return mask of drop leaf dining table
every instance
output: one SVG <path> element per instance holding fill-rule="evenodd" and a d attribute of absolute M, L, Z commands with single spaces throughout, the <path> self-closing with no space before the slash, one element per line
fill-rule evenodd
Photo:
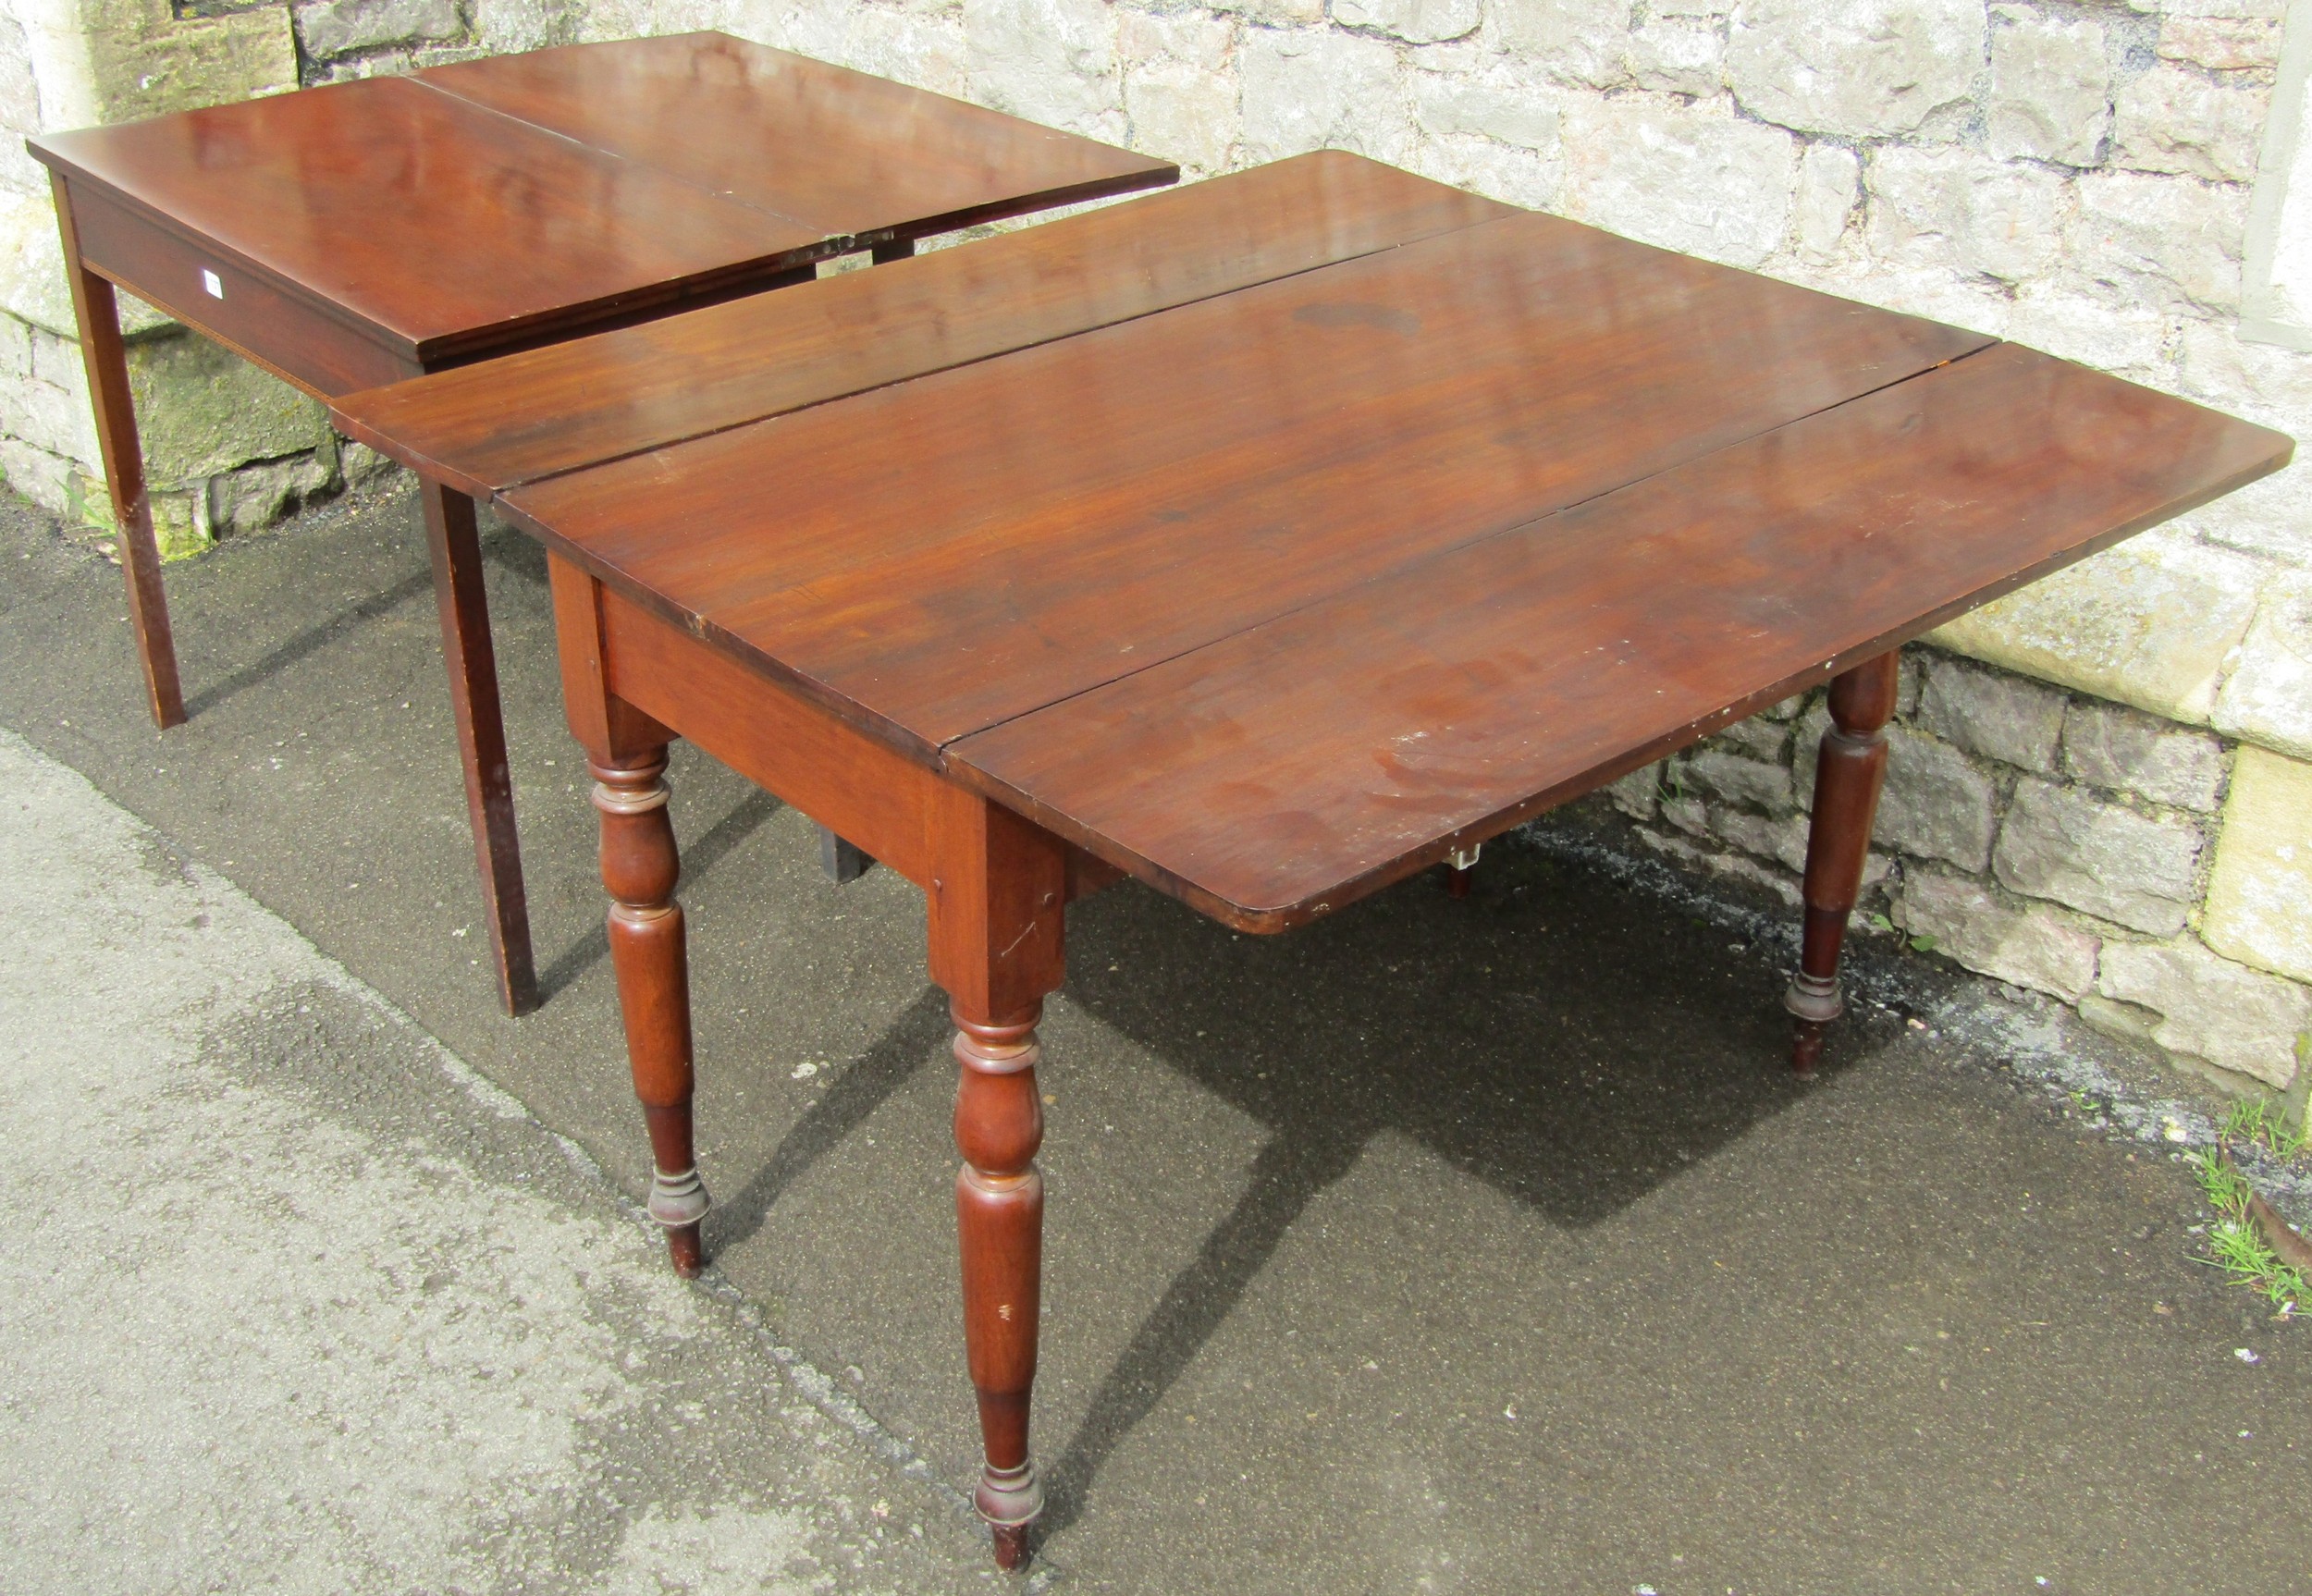
<path fill-rule="evenodd" d="M 1027 1441 L 1040 1315 L 1039 1017 L 1062 977 L 1067 902 L 1127 875 L 1245 931 L 1278 932 L 1324 915 L 1794 693 L 1830 683 L 1804 882 L 1803 952 L 1786 995 L 1804 1070 L 1840 1009 L 1837 971 L 1881 785 L 1898 645 L 1945 620 L 2283 465 L 2294 446 L 2281 435 L 2015 345 L 1663 252 L 1549 215 L 1511 210 L 1345 153 L 1317 153 L 839 279 L 339 399 L 339 424 L 437 482 L 487 496 L 547 547 L 568 718 L 593 767 L 616 978 L 656 1170 L 650 1202 L 682 1271 L 700 1264 L 686 951 L 664 764 L 678 734 L 874 853 L 926 892 L 929 971 L 953 1013 L 965 1344 L 986 1452 L 976 1496 L 1004 1566 L 1017 1565 L 1042 1502 Z"/>
<path fill-rule="evenodd" d="M 866 252 L 879 263 L 907 256 L 926 235 L 1176 181 L 1174 165 L 916 89 L 712 32 L 575 45 L 465 62 L 27 141 L 49 168 L 149 705 L 164 730 L 186 719 L 115 294 L 117 285 L 320 399 L 814 277 L 818 261 Z M 504 1007 L 520 1014 L 538 1001 L 473 504 L 430 483 L 421 494 L 488 933 Z"/>

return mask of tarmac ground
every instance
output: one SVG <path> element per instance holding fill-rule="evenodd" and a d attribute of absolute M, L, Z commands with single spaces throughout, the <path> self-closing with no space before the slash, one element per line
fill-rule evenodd
<path fill-rule="evenodd" d="M 995 1588 L 954 1494 L 898 1471 L 837 1406 L 810 1400 L 811 1375 L 736 1300 L 684 1288 L 662 1269 L 658 1237 L 586 1160 L 281 921 L 10 732 L 0 731 L 0 887 L 13 903 L 39 903 L 41 930 L 0 964 L 0 1103 L 15 1134 L 0 1144 L 0 1194 L 10 1238 L 0 1258 L 0 1585 L 12 1592 L 593 1590 L 960 1591 Z"/>
<path fill-rule="evenodd" d="M 977 1467 L 953 1261 L 944 1005 L 924 976 L 920 898 L 886 870 L 838 890 L 821 876 L 809 822 L 687 748 L 675 753 L 714 1266 L 703 1288 L 672 1285 L 626 1207 L 648 1180 L 608 967 L 582 763 L 560 720 L 542 559 L 510 531 L 486 544 L 545 1008 L 506 1020 L 489 983 L 424 551 L 409 499 L 383 495 L 218 550 L 167 575 L 192 721 L 163 735 L 144 717 L 116 570 L 20 501 L 0 507 L 0 723 L 17 823 L 0 851 L 23 933 L 0 975 L 14 1150 L 6 1156 L 0 1584 L 13 1589 L 1000 1590 L 953 1502 Z M 2196 1258 L 2200 1203 L 2172 1148 L 2003 1070 L 1998 1050 L 2100 1045 L 1887 950 L 1814 1084 L 1788 1075 L 1777 935 L 1641 885 L 1577 845 L 1489 848 L 1469 902 L 1417 878 L 1287 938 L 1242 938 L 1131 883 L 1071 910 L 1068 986 L 1046 1012 L 1048 1234 L 1038 1448 L 1052 1496 L 1036 1578 L 1051 1588 L 1120 1591 L 2207 1592 L 2304 1589 L 2312 1485 L 2305 1336 Z M 2132 1091 L 2192 1096 L 2194 1086 L 2114 1053 Z"/>

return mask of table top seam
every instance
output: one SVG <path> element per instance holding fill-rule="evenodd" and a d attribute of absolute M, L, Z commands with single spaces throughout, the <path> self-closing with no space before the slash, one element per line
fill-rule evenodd
<path fill-rule="evenodd" d="M 410 74 L 406 80 L 468 108 L 554 138 L 582 151 L 657 175 L 705 196 L 783 221 L 823 241 L 838 241 L 846 246 L 856 247 L 850 235 L 830 234 L 801 219 L 756 201 L 709 188 L 694 178 L 662 166 L 605 147 L 547 125 L 469 97 L 420 74 Z"/>
<path fill-rule="evenodd" d="M 680 448 L 856 399 L 1094 335 L 1254 289 L 1352 264 L 1374 260 L 1392 252 L 1456 234 L 1516 220 L 1519 214 L 1474 222 L 1416 239 L 1388 243 L 1366 252 L 1321 262 L 1248 283 L 1238 283 L 1093 325 L 1075 328 L 943 365 L 934 366 L 860 387 L 850 388 L 785 408 L 521 479 L 489 490 L 492 498 L 650 455 L 660 450 Z"/>
<path fill-rule="evenodd" d="M 252 255 L 235 243 L 143 196 L 34 134 L 24 141 L 36 159 L 69 182 L 86 185 L 186 246 L 214 253 L 396 357 L 420 365 L 443 356 L 489 349 L 508 336 L 621 296 L 598 297 L 580 306 L 560 305 L 516 320 L 448 333 L 416 335 L 336 301 L 326 290 Z M 623 292 L 641 294 L 670 289 L 686 291 L 720 279 L 743 280 L 751 275 L 808 264 L 866 246 L 846 236 L 823 234 L 780 212 L 710 190 L 691 179 L 472 100 L 413 74 L 315 86 L 297 92 L 318 93 L 364 85 L 404 85 L 436 93 L 462 111 L 486 114 L 522 129 L 552 139 L 590 157 L 619 162 L 711 201 L 724 201 L 739 211 L 783 222 L 812 237 L 815 241 L 708 267 L 683 278 L 649 283 Z M 105 131 L 101 128 L 68 130 L 70 134 Z"/>
<path fill-rule="evenodd" d="M 1421 569 L 1489 543 L 1543 524 L 1561 516 L 1794 426 L 1924 377 L 2006 344 L 2004 340 L 1987 338 L 1978 348 L 1727 441 L 1718 446 L 1563 504 L 1540 514 L 1420 554 L 1410 559 L 1260 618 L 1236 629 L 1039 704 L 941 740 L 936 745 L 943 766 L 959 743 L 1215 647 L 1384 582 L 1400 581 Z"/>

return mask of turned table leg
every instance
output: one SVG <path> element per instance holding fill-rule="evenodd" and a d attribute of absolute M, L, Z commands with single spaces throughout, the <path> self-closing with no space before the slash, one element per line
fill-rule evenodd
<path fill-rule="evenodd" d="M 1888 758 L 1884 730 L 1895 708 L 1899 655 L 1890 650 L 1832 678 L 1828 704 L 1832 723 L 1821 740 L 1803 887 L 1804 920 L 1802 959 L 1786 995 L 1785 1006 L 1797 1019 L 1791 1063 L 1798 1074 L 1811 1073 L 1821 1054 L 1826 1025 L 1843 1012 L 1838 972 L 1847 925 L 1857 900 Z"/>
<path fill-rule="evenodd" d="M 93 409 L 98 444 L 115 511 L 117 542 L 127 586 L 132 629 L 148 694 L 148 706 L 157 726 L 164 730 L 184 723 L 186 715 L 146 484 L 113 284 L 84 266 L 67 185 L 61 176 L 51 176 L 66 267 Z"/>
<path fill-rule="evenodd" d="M 556 555 L 548 557 L 565 711 L 572 733 L 586 751 L 599 817 L 601 874 L 611 901 L 608 930 L 636 1094 L 643 1106 L 655 1160 L 648 1211 L 665 1228 L 674 1268 L 683 1275 L 695 1274 L 703 1263 L 699 1223 L 710 1203 L 696 1170 L 693 1142 L 694 1067 L 683 918 L 674 897 L 680 861 L 667 806 L 666 752 L 672 731 L 610 693 L 605 680 L 602 592 L 596 579 Z"/>
<path fill-rule="evenodd" d="M 1033 1160 L 1044 1133 L 1036 1080 L 1038 1005 L 1008 1024 L 989 1024 L 955 1008 L 954 1053 L 961 1067 L 953 1133 L 963 1161 L 955 1187 L 968 1366 L 978 1401 L 986 1460 L 974 1502 L 990 1526 L 996 1562 L 1010 1569 L 1026 1560 L 1028 1529 L 1043 1507 L 1043 1492 L 1028 1451 L 1029 1415 L 1039 1342 L 1043 1181 Z"/>
<path fill-rule="evenodd" d="M 694 1074 L 683 915 L 672 896 L 680 872 L 677 850 L 669 815 L 663 744 L 619 764 L 589 763 L 596 781 L 592 799 L 600 815 L 602 878 L 612 900 L 607 926 L 637 1098 L 643 1106 L 655 1160 L 648 1211 L 665 1229 L 674 1269 L 685 1277 L 696 1274 L 703 1263 L 699 1224 L 709 1200 L 696 1169 L 693 1145 Z"/>
<path fill-rule="evenodd" d="M 931 974 L 950 994 L 960 1074 L 953 1132 L 963 1161 L 955 1185 L 968 1369 L 978 1399 L 986 1460 L 974 1501 L 990 1527 L 995 1560 L 1007 1570 L 1022 1564 L 1044 1495 L 1029 1453 L 1028 1430 L 1039 1326 L 1043 1183 L 1034 1161 L 1044 1130 L 1035 1073 L 1039 1052 L 1036 1031 L 1044 995 L 1061 983 L 1066 854 L 1059 841 L 998 805 L 950 789 L 933 818 L 934 865 L 928 897 Z"/>

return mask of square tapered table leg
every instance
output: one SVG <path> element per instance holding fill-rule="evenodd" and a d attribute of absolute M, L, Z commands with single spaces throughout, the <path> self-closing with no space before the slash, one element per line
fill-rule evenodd
<path fill-rule="evenodd" d="M 114 286 L 82 264 L 77 226 L 64 178 L 55 174 L 51 180 L 66 257 L 66 268 L 93 409 L 97 439 L 116 514 L 117 542 L 127 584 L 132 631 L 154 720 L 163 730 L 183 723 L 186 714 L 166 600 Z"/>

